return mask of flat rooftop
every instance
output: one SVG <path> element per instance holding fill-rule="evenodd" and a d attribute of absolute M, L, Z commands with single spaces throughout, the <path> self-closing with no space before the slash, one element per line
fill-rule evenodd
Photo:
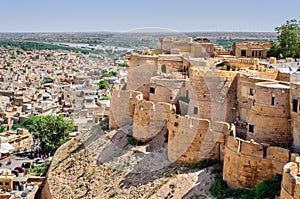
<path fill-rule="evenodd" d="M 256 83 L 256 85 L 269 88 L 285 89 L 290 89 L 290 85 L 286 83 L 276 82 L 259 82 L 261 83 Z"/>
<path fill-rule="evenodd" d="M 291 87 L 283 84 L 278 84 L 280 83 L 276 84 L 272 84 L 266 85 L 266 87 L 273 88 L 283 88 L 288 89 Z"/>

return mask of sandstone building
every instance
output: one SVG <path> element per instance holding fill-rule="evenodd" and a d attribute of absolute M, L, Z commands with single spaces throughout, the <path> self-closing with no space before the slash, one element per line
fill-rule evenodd
<path fill-rule="evenodd" d="M 143 52 L 135 53 L 128 57 L 129 66 L 127 83 L 114 89 L 112 93 L 110 115 L 110 129 L 117 129 L 126 126 L 132 128 L 132 133 L 134 138 L 143 142 L 148 142 L 160 136 L 166 136 L 168 145 L 168 159 L 172 162 L 183 164 L 193 164 L 205 159 L 218 159 L 224 162 L 223 178 L 230 187 L 241 188 L 250 188 L 265 180 L 272 180 L 275 175 L 282 175 L 284 165 L 295 158 L 300 147 L 300 136 L 299 115 L 300 109 L 299 76 L 297 71 L 287 73 L 288 79 L 293 79 L 293 82 L 282 80 L 279 69 L 261 64 L 257 57 L 265 58 L 269 43 L 263 43 L 254 48 L 255 44 L 242 44 L 251 46 L 252 50 L 249 56 L 256 58 L 246 60 L 240 59 L 240 55 L 229 59 L 222 57 L 212 57 L 214 49 L 207 42 L 175 39 L 167 39 L 161 39 L 162 49 L 149 51 L 145 55 Z M 241 45 L 236 45 L 235 54 L 242 49 Z M 295 189 L 287 190 L 288 194 L 294 194 Z M 259 52 L 253 55 L 254 49 Z M 289 63 L 284 62 L 282 66 Z"/>
<path fill-rule="evenodd" d="M 234 42 L 232 49 L 233 50 L 233 54 L 238 58 L 246 57 L 251 58 L 261 58 L 266 59 L 267 57 L 267 52 L 270 48 L 271 46 L 271 42 Z"/>

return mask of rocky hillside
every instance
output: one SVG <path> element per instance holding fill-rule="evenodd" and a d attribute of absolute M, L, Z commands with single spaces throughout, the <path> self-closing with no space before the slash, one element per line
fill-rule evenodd
<path fill-rule="evenodd" d="M 124 199 L 145 198 L 205 198 L 210 195 L 209 188 L 214 176 L 211 172 L 211 168 L 200 170 L 185 166 L 174 164 L 168 161 L 167 156 L 166 144 L 163 142 L 164 137 L 152 142 L 145 146 L 134 146 L 131 138 L 127 135 L 131 128 L 130 125 L 126 128 L 116 131 L 106 132 L 99 126 L 92 131 L 70 141 L 61 147 L 57 152 L 50 167 L 48 175 L 48 181 L 51 194 L 53 198 L 58 199 L 64 198 L 65 199 L 100 198 L 112 198 Z"/>

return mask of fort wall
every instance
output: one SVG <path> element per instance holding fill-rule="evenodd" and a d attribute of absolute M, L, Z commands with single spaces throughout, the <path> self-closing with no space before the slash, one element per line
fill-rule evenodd
<path fill-rule="evenodd" d="M 300 76 L 299 72 L 290 72 L 292 71 L 286 72 L 287 71 L 281 72 L 279 69 L 278 73 L 278 77 L 276 78 L 280 81 L 293 82 L 300 82 Z M 295 67 L 294 65 L 293 67 Z"/>
<path fill-rule="evenodd" d="M 112 91 L 111 98 L 111 105 L 109 117 L 109 125 L 110 129 L 116 129 L 124 126 L 131 123 L 132 122 L 135 109 L 135 107 L 139 101 L 140 101 L 144 98 L 143 97 L 142 93 L 135 91 L 123 90 L 119 90 L 115 89 Z"/>
<path fill-rule="evenodd" d="M 149 55 L 140 54 L 131 56 L 129 60 L 127 90 L 114 90 L 111 97 L 110 128 L 118 128 L 133 123 L 133 137 L 144 142 L 148 142 L 162 134 L 168 135 L 168 157 L 170 161 L 180 164 L 194 164 L 204 159 L 218 159 L 224 161 L 223 177 L 230 187 L 239 188 L 251 188 L 265 180 L 272 180 L 274 176 L 284 174 L 283 181 L 282 198 L 300 197 L 300 181 L 297 176 L 299 172 L 299 157 L 286 149 L 293 143 L 293 150 L 300 150 L 300 101 L 300 84 L 294 83 L 290 84 L 274 80 L 277 78 L 287 80 L 285 76 L 278 76 L 278 70 L 273 68 L 268 69 L 259 65 L 259 59 L 251 59 L 230 60 L 230 65 L 245 71 L 222 71 L 212 68 L 208 59 L 187 57 L 188 52 L 196 55 L 202 50 L 206 43 L 196 44 L 190 39 L 185 41 L 178 39 L 173 40 L 163 40 L 162 51 L 169 50 L 176 54 L 168 54 L 158 55 L 152 51 Z M 233 124 L 236 120 L 243 123 L 243 139 L 236 137 L 237 133 Z M 250 44 L 247 48 L 252 49 L 251 53 L 260 57 L 264 56 L 260 49 L 252 48 L 254 44 Z M 291 161 L 296 162 L 288 165 L 290 171 L 282 172 L 285 164 Z"/>
<path fill-rule="evenodd" d="M 290 161 L 290 155 L 289 150 L 283 148 L 275 147 L 267 147 L 253 141 L 247 141 L 229 136 L 226 142 L 225 149 L 224 161 L 223 174 L 223 178 L 227 183 L 230 187 L 239 188 L 251 188 L 265 180 L 272 180 L 276 174 L 282 174 L 282 169 L 285 164 Z"/>
<path fill-rule="evenodd" d="M 237 84 L 238 84 L 237 89 L 237 93 L 238 113 L 238 119 L 247 123 L 249 118 L 251 106 L 252 106 L 254 100 L 255 88 L 255 84 L 259 82 L 270 81 L 266 79 L 256 78 L 251 76 L 247 76 L 239 74 L 237 77 Z"/>
<path fill-rule="evenodd" d="M 184 117 L 177 115 L 172 114 L 168 126 L 169 135 L 168 140 L 168 157 L 170 161 L 175 162 L 179 164 L 193 164 L 197 163 L 201 160 L 206 159 L 220 159 L 220 144 L 224 142 L 224 137 L 228 130 L 229 132 L 229 126 L 223 125 L 219 130 L 221 131 L 212 131 L 209 120 L 195 118 L 189 117 Z"/>
<path fill-rule="evenodd" d="M 266 143 L 275 146 L 285 147 L 290 146 L 292 142 L 291 125 L 289 120 L 290 116 L 289 96 L 289 92 L 290 88 L 289 84 L 280 82 L 262 82 L 260 83 L 256 83 L 255 89 L 254 100 L 251 108 L 248 126 L 247 137 L 248 140 L 253 139 L 260 143 Z"/>
<path fill-rule="evenodd" d="M 180 52 L 186 53 L 190 53 L 192 56 L 197 57 L 209 57 L 214 56 L 215 45 L 211 43 L 207 42 L 201 42 L 201 43 L 193 41 L 193 39 L 192 38 L 188 38 L 185 40 L 184 40 L 180 38 L 162 38 L 160 39 L 161 45 L 163 50 L 166 50 L 179 49 Z"/>
<path fill-rule="evenodd" d="M 158 67 L 158 72 L 161 73 L 167 73 L 178 72 L 182 70 L 183 66 L 183 60 L 182 55 L 159 55 L 158 57 L 158 61 L 157 63 Z"/>
<path fill-rule="evenodd" d="M 286 73 L 278 72 L 278 77 L 276 78 L 280 81 L 283 81 L 290 82 L 290 75 L 292 74 Z"/>
<path fill-rule="evenodd" d="M 167 124 L 170 119 L 170 115 L 175 112 L 175 111 L 174 107 L 170 104 L 161 102 L 157 103 L 152 102 L 148 101 L 141 101 L 135 106 L 135 110 L 133 120 L 133 136 L 134 138 L 143 142 L 147 142 L 152 140 L 154 138 L 161 133 L 166 134 L 167 134 Z"/>
<path fill-rule="evenodd" d="M 167 77 L 157 76 L 151 78 L 151 82 L 150 87 L 151 87 L 153 92 L 151 93 L 150 94 L 150 101 L 157 102 L 164 102 L 173 104 L 177 104 L 178 99 L 178 95 L 181 89 L 187 80 L 185 78 L 184 80 L 182 76 L 171 76 Z"/>
<path fill-rule="evenodd" d="M 259 69 L 259 71 L 257 71 L 257 76 L 260 78 L 262 78 L 270 80 L 276 80 L 283 81 L 279 79 L 278 78 L 278 73 L 279 73 L 278 69 L 274 68 L 266 68 L 262 67 L 264 68 Z"/>
<path fill-rule="evenodd" d="M 251 68 L 253 70 L 257 69 L 259 65 L 259 61 L 256 59 L 250 59 L 252 60 L 244 59 L 232 59 L 229 61 L 229 65 L 234 68 L 238 68 L 239 70 L 243 70 Z"/>
<path fill-rule="evenodd" d="M 288 163 L 284 166 L 283 171 L 283 175 L 282 179 L 281 188 L 280 198 L 283 199 L 291 199 L 300 198 L 300 177 L 299 172 L 300 174 L 299 167 L 300 159 L 299 154 L 295 154 L 297 153 L 291 155 L 291 162 Z"/>
<path fill-rule="evenodd" d="M 156 75 L 157 73 L 157 61 L 158 57 L 156 56 L 136 55 L 132 55 L 130 60 L 129 63 L 128 71 L 127 86 L 126 90 L 132 90 L 142 92 L 145 99 L 149 99 L 149 91 L 150 79 L 151 77 Z"/>
<path fill-rule="evenodd" d="M 291 83 L 290 86 L 290 98 L 289 102 L 290 106 L 291 126 L 293 139 L 293 149 L 298 152 L 300 152 L 300 83 Z"/>
<path fill-rule="evenodd" d="M 183 60 L 182 55 L 142 55 L 139 54 L 135 55 L 131 55 L 129 62 L 127 84 L 127 90 L 134 90 L 143 93 L 144 99 L 149 100 L 150 90 L 150 79 L 154 76 L 161 75 L 159 74 L 181 73 L 184 75 L 188 75 L 188 66 L 183 66 Z"/>
<path fill-rule="evenodd" d="M 191 68 L 190 73 L 190 80 L 192 88 L 194 93 L 195 99 L 192 99 L 199 103 L 199 111 L 198 118 L 208 119 L 212 121 L 219 121 L 232 122 L 235 118 L 235 112 L 234 108 L 236 103 L 236 90 L 237 86 L 236 77 L 237 73 L 230 71 L 221 71 L 207 70 L 207 71 L 196 68 Z"/>
<path fill-rule="evenodd" d="M 221 122 L 215 122 L 213 129 L 210 125 L 210 121 L 208 120 L 189 117 L 183 117 L 175 114 L 176 108 L 170 104 L 162 102 L 155 103 L 153 102 L 143 100 L 142 93 L 134 91 L 113 90 L 112 94 L 110 116 L 110 122 L 109 124 L 111 129 L 119 128 L 131 123 L 133 123 L 133 137 L 138 140 L 145 142 L 148 142 L 160 134 L 169 132 L 168 141 L 168 156 L 171 161 L 183 164 L 193 164 L 198 162 L 203 159 L 222 159 L 223 157 L 225 138 L 224 140 L 225 135 L 230 129 L 229 123 Z"/>

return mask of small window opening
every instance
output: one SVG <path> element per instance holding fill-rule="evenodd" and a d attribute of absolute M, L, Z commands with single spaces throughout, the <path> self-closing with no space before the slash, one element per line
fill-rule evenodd
<path fill-rule="evenodd" d="M 272 96 L 271 103 L 272 106 L 276 105 L 275 104 L 275 98 L 276 97 Z"/>
<path fill-rule="evenodd" d="M 249 95 L 254 96 L 255 92 L 255 89 L 251 88 L 250 89 Z"/>
<path fill-rule="evenodd" d="M 198 107 L 194 107 L 194 109 L 193 114 L 197 115 L 198 113 Z"/>
<path fill-rule="evenodd" d="M 155 88 L 151 87 L 150 88 L 150 93 L 155 94 Z"/>
<path fill-rule="evenodd" d="M 249 124 L 249 131 L 250 133 L 254 133 L 254 125 L 253 124 Z"/>
<path fill-rule="evenodd" d="M 298 112 L 298 100 L 297 99 L 293 99 L 293 112 Z"/>

